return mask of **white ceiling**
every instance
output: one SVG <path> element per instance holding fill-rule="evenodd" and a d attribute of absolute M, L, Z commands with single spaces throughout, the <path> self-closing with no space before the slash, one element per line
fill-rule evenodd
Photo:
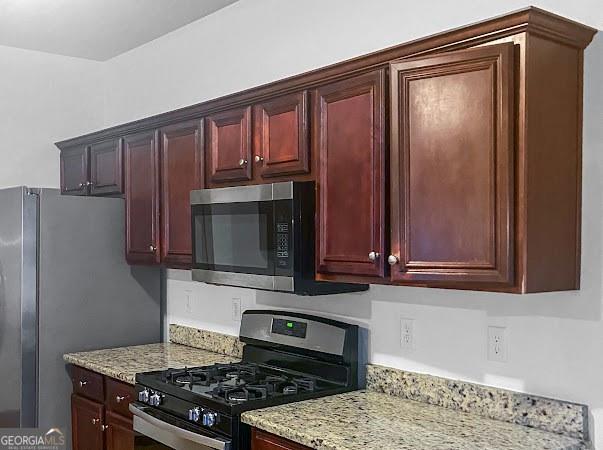
<path fill-rule="evenodd" d="M 145 43 L 214 12 L 237 0 L 0 0 L 0 45 L 8 46 L 97 60 L 106 60 Z"/>

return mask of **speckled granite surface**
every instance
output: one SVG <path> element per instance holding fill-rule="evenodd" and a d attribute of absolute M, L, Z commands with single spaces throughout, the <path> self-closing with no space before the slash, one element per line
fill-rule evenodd
<path fill-rule="evenodd" d="M 423 374 L 418 374 L 376 365 L 367 365 L 367 389 L 460 411 L 474 413 L 481 416 L 561 434 L 588 441 L 588 408 L 583 405 L 480 385 Z"/>
<path fill-rule="evenodd" d="M 381 393 L 368 391 L 358 391 L 349 393 L 242 413 L 242 418 L 245 423 L 313 448 L 323 450 L 390 450 L 493 450 L 582 449 L 587 448 L 583 442 L 577 439 L 523 426 L 485 418 L 475 414 L 466 413 Z"/>
<path fill-rule="evenodd" d="M 207 350 L 226 355 L 235 356 L 241 358 L 244 344 L 239 341 L 238 337 L 189 327 L 175 324 L 171 324 L 169 328 L 170 341 L 176 343 Z"/>
<path fill-rule="evenodd" d="M 186 366 L 196 366 L 238 361 L 239 358 L 188 346 L 172 343 L 159 343 L 144 345 L 66 354 L 63 357 L 65 361 L 120 380 L 131 384 L 135 383 L 135 373 L 170 368 L 180 368 Z"/>

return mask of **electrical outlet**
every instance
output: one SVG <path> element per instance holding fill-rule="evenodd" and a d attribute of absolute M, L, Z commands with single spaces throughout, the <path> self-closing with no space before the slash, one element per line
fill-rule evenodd
<path fill-rule="evenodd" d="M 506 328 L 504 327 L 492 326 L 488 326 L 488 360 L 496 362 L 507 362 L 507 357 Z"/>
<path fill-rule="evenodd" d="M 192 313 L 193 311 L 192 296 L 193 298 L 192 291 L 188 289 L 184 291 L 185 297 L 185 311 L 188 313 Z"/>
<path fill-rule="evenodd" d="M 407 350 L 412 350 L 414 347 L 414 320 L 406 318 L 401 318 L 401 348 Z"/>
<path fill-rule="evenodd" d="M 232 320 L 236 322 L 240 322 L 242 318 L 241 298 L 232 298 Z"/>

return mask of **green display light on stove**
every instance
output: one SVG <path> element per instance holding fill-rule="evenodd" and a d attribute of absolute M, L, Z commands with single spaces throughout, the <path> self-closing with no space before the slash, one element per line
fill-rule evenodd
<path fill-rule="evenodd" d="M 287 322 L 286 326 L 289 328 L 293 328 L 294 325 L 293 322 Z"/>

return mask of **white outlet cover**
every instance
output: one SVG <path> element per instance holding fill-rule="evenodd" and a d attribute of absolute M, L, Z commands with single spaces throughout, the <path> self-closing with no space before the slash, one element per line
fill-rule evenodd
<path fill-rule="evenodd" d="M 185 299 L 185 309 L 187 313 L 192 313 L 193 311 L 193 296 L 192 291 L 188 289 L 184 291 Z"/>
<path fill-rule="evenodd" d="M 414 332 L 414 320 L 412 319 L 402 317 L 400 323 L 400 344 L 402 349 L 407 350 L 413 350 L 415 345 Z"/>
<path fill-rule="evenodd" d="M 497 326 L 489 326 L 487 334 L 487 345 L 488 351 L 487 357 L 489 361 L 498 362 L 506 362 L 508 357 L 508 352 L 506 336 L 506 328 Z"/>
<path fill-rule="evenodd" d="M 232 320 L 236 322 L 240 322 L 242 317 L 242 307 L 241 298 L 232 298 Z"/>

